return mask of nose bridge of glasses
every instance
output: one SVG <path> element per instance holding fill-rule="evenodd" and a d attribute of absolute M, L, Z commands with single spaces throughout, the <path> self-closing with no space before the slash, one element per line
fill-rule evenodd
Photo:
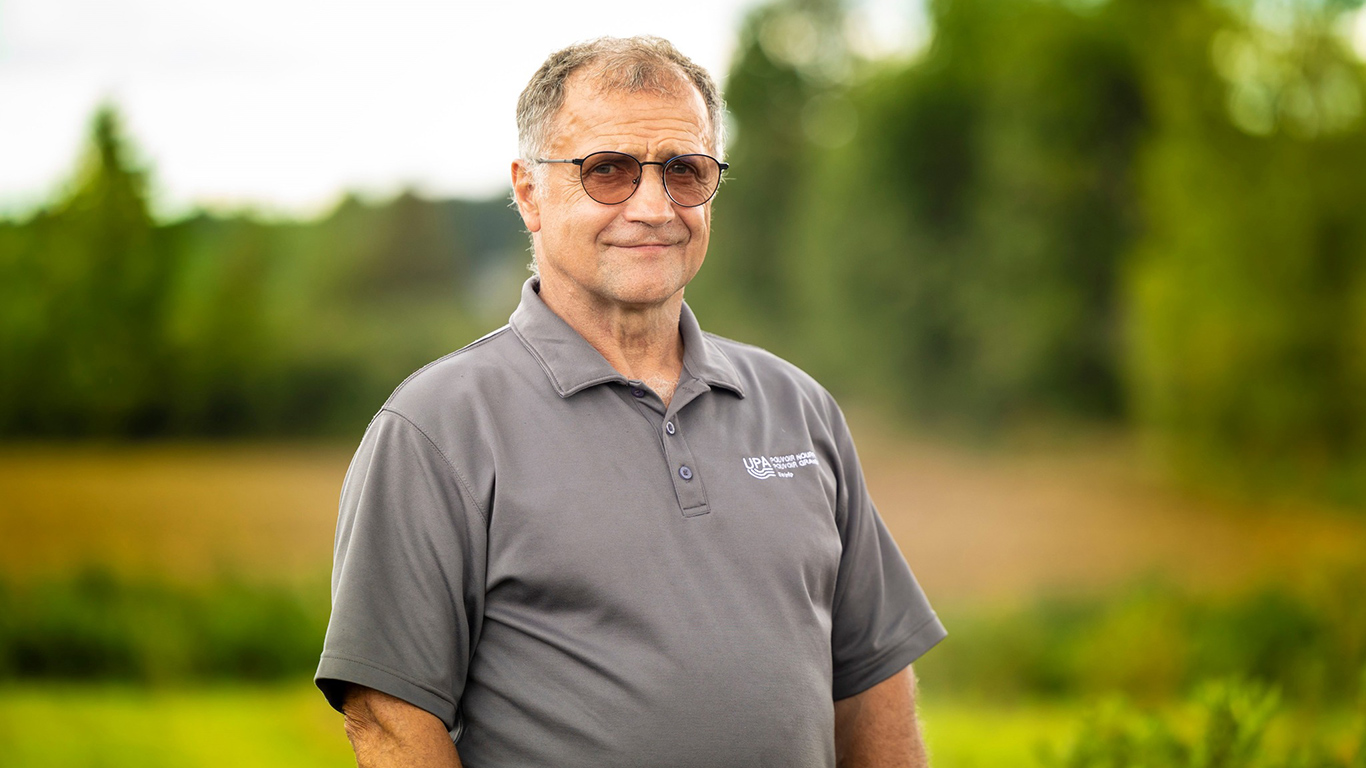
<path fill-rule="evenodd" d="M 663 162 L 653 161 L 636 161 L 640 167 L 633 181 L 633 186 L 631 198 L 636 198 L 637 194 L 640 190 L 645 172 L 645 166 L 655 165 L 660 167 L 660 184 L 658 188 L 661 197 L 668 201 L 673 202 L 673 197 L 668 188 L 667 180 L 667 176 L 664 171 L 667 161 Z"/>
<path fill-rule="evenodd" d="M 645 166 L 660 166 L 661 182 L 667 188 L 667 175 L 663 173 L 668 161 L 636 161 L 640 167 L 636 175 L 636 183 L 639 184 L 645 172 Z"/>

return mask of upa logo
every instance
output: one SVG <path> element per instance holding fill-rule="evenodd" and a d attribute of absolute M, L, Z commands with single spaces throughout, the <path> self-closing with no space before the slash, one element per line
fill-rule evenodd
<path fill-rule="evenodd" d="M 752 476 L 759 479 L 768 479 L 772 478 L 776 475 L 776 471 L 766 457 L 748 457 L 743 460 L 747 471 Z"/>
<path fill-rule="evenodd" d="M 812 450 L 803 453 L 782 455 L 745 457 L 742 462 L 748 474 L 757 479 L 764 480 L 775 478 L 791 478 L 796 475 L 792 470 L 800 467 L 815 466 L 819 463 L 817 458 Z"/>

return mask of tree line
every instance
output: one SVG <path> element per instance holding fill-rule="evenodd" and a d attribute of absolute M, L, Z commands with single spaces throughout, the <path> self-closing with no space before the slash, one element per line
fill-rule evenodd
<path fill-rule="evenodd" d="M 711 254 L 688 299 L 710 328 L 771 347 L 807 368 L 839 392 L 871 400 L 915 423 L 996 433 L 1039 420 L 1101 422 L 1140 430 L 1184 476 L 1254 490 L 1287 489 L 1358 502 L 1366 500 L 1366 310 L 1366 71 L 1341 30 L 1358 0 L 933 0 L 931 43 L 914 56 L 866 57 L 852 38 L 845 6 L 836 0 L 776 0 L 748 14 L 725 86 L 734 138 L 727 153 L 732 167 L 715 203 Z M 149 213 L 146 176 L 131 159 L 114 110 L 95 118 L 87 156 L 59 199 L 25 219 L 0 222 L 0 435 L 61 437 L 355 433 L 404 374 L 504 322 L 527 261 L 525 232 L 505 201 L 431 201 L 409 193 L 379 204 L 349 198 L 321 220 L 273 222 L 249 215 L 208 215 L 158 223 Z"/>
<path fill-rule="evenodd" d="M 863 60 L 832 31 L 838 2 L 792 0 L 764 7 L 749 18 L 726 90 L 739 132 L 730 160 L 736 172 L 716 203 L 713 263 L 701 278 L 709 291 L 737 287 L 736 318 L 752 297 L 761 297 L 765 343 L 804 362 L 835 386 L 867 393 L 923 424 L 965 425 L 989 433 L 1043 418 L 1111 422 L 1142 430 L 1184 476 L 1254 492 L 1288 488 L 1359 502 L 1366 499 L 1366 316 L 1366 71 L 1343 31 L 1356 0 L 937 0 L 930 4 L 934 33 L 930 46 L 913 60 Z"/>
<path fill-rule="evenodd" d="M 528 258 L 519 220 L 506 201 L 431 201 L 408 192 L 380 204 L 349 197 L 317 221 L 267 221 L 258 216 L 198 213 L 170 224 L 155 222 L 149 212 L 147 175 L 135 165 L 115 109 L 106 105 L 93 119 L 88 150 L 73 180 L 58 200 L 25 220 L 0 223 L 0 436 L 59 438 L 354 434 L 410 371 L 481 333 L 489 315 L 505 311 L 507 289 Z"/>

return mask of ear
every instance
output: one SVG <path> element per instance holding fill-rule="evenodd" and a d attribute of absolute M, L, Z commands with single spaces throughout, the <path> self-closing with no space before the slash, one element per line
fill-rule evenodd
<path fill-rule="evenodd" d="M 528 232 L 537 232 L 540 228 L 540 221 L 539 208 L 536 198 L 532 169 L 529 163 L 519 159 L 512 162 L 511 172 L 514 200 Z"/>

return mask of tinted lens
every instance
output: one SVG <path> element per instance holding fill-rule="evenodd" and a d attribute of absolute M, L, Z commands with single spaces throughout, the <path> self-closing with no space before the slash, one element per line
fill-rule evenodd
<path fill-rule="evenodd" d="M 637 160 L 629 155 L 615 152 L 597 152 L 586 157 L 581 166 L 581 180 L 586 193 L 597 202 L 610 205 L 623 202 L 630 197 L 639 181 L 641 174 L 641 167 Z"/>
<path fill-rule="evenodd" d="M 666 191 L 677 204 L 688 207 L 698 206 L 706 202 L 714 193 L 718 185 L 721 171 L 718 161 L 706 155 L 693 154 L 674 157 L 663 169 Z"/>

